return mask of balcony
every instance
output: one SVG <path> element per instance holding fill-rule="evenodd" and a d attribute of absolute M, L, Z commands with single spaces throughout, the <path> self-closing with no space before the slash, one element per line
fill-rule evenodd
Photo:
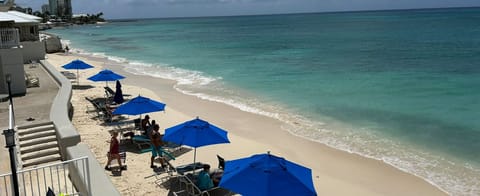
<path fill-rule="evenodd" d="M 11 28 L 0 28 L 0 49 L 7 49 L 17 47 L 19 46 L 19 33 L 17 29 Z"/>

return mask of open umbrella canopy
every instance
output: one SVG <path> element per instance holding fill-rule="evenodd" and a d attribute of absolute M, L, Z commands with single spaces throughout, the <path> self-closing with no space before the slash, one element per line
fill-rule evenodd
<path fill-rule="evenodd" d="M 120 104 L 124 102 L 123 93 L 121 87 L 120 81 L 118 79 L 116 82 L 116 89 L 115 94 L 113 99 L 115 103 Z"/>
<path fill-rule="evenodd" d="M 313 183 L 311 169 L 302 166 L 280 157 L 269 154 L 259 154 L 246 158 L 239 159 L 226 162 L 224 173 L 219 184 L 219 186 L 243 195 L 256 196 L 279 195 L 295 195 L 310 196 L 317 195 Z"/>
<path fill-rule="evenodd" d="M 122 79 L 126 78 L 125 77 L 115 73 L 113 71 L 106 69 L 101 71 L 95 75 L 92 76 L 86 79 L 97 82 L 100 81 L 114 81 Z"/>
<path fill-rule="evenodd" d="M 117 108 L 113 111 L 113 114 L 137 115 L 154 112 L 160 111 L 164 110 L 166 105 L 165 104 L 145 97 L 139 96 L 138 96 L 123 104 Z"/>
<path fill-rule="evenodd" d="M 165 129 L 165 134 L 162 140 L 172 142 L 177 144 L 190 146 L 194 148 L 194 164 L 196 159 L 196 148 L 199 147 L 209 145 L 225 143 L 230 143 L 226 131 L 198 118 L 185 122 L 167 129 Z"/>
<path fill-rule="evenodd" d="M 197 117 L 196 119 L 182 123 L 178 125 L 172 127 L 165 130 L 165 134 L 162 140 L 173 142 L 177 144 L 190 146 L 195 148 L 208 145 L 224 143 L 230 143 L 227 137 L 227 133 L 226 131 L 211 124 L 206 121 L 202 120 Z"/>
<path fill-rule="evenodd" d="M 80 60 L 74 60 L 69 63 L 62 66 L 65 69 L 76 69 L 77 71 L 77 84 L 79 84 L 79 72 L 78 70 L 82 69 L 86 69 L 93 68 L 93 66 L 84 62 Z"/>
<path fill-rule="evenodd" d="M 86 69 L 93 68 L 93 66 L 84 62 L 80 60 L 74 60 L 69 63 L 62 66 L 65 69 Z"/>

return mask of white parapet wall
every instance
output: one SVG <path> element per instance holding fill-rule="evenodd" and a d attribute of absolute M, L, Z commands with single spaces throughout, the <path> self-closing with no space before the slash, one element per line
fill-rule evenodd
<path fill-rule="evenodd" d="M 6 73 L 11 75 L 11 89 L 13 95 L 22 95 L 26 94 L 26 90 L 25 75 L 23 63 L 24 63 L 22 49 L 20 48 L 12 48 L 8 49 L 0 49 L 0 79 L 3 84 L 6 82 L 5 77 Z M 0 89 L 0 93 L 8 93 L 6 85 L 1 85 L 2 89 Z"/>
<path fill-rule="evenodd" d="M 33 61 L 44 60 L 46 55 L 45 44 L 44 42 L 36 41 L 26 41 L 20 43 L 22 50 L 24 63 L 27 63 L 33 60 Z"/>

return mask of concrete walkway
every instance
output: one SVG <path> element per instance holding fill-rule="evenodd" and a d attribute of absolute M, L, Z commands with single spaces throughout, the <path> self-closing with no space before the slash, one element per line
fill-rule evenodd
<path fill-rule="evenodd" d="M 16 125 L 18 126 L 42 122 L 50 121 L 50 111 L 52 102 L 58 91 L 58 86 L 55 82 L 42 67 L 40 64 L 33 66 L 27 64 L 25 67 L 25 72 L 39 77 L 40 87 L 27 88 L 27 95 L 20 97 L 13 97 Z M 0 134 L 0 174 L 2 174 L 10 172 L 9 154 L 7 148 L 5 148 L 5 143 L 4 136 Z M 4 102 L 0 102 L 0 125 L 1 131 L 8 128 L 8 101 Z M 28 118 L 33 118 L 33 121 L 27 121 Z"/>

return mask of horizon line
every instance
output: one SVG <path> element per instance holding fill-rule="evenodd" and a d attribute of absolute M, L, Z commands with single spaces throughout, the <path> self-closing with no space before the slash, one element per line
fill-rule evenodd
<path fill-rule="evenodd" d="M 473 6 L 469 7 L 463 6 L 457 7 L 436 7 L 414 8 L 410 8 L 388 9 L 384 9 L 362 10 L 347 10 L 331 11 L 309 12 L 301 12 L 281 13 L 259 14 L 252 14 L 230 15 L 217 15 L 195 16 L 182 16 L 162 17 L 158 17 L 136 18 L 125 18 L 105 19 L 108 21 L 116 22 L 129 21 L 142 20 L 165 19 L 177 19 L 200 18 L 205 18 L 228 17 L 242 17 L 261 16 L 284 15 L 289 15 L 312 14 L 323 14 L 346 13 L 354 13 L 373 12 L 377 12 L 400 11 L 431 10 L 454 9 L 471 9 L 480 8 L 480 6 Z"/>

